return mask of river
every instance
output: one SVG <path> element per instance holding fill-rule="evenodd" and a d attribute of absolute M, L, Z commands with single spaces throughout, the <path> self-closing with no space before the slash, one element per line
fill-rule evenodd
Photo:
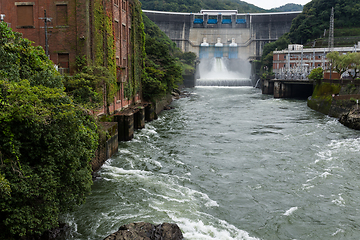
<path fill-rule="evenodd" d="M 359 162 L 360 142 L 360 132 L 344 127 L 335 119 L 309 109 L 304 100 L 275 99 L 271 96 L 262 95 L 260 90 L 250 87 L 197 87 L 189 90 L 190 96 L 172 102 L 174 109 L 162 112 L 157 120 L 146 124 L 146 128 L 136 131 L 133 141 L 119 143 L 119 152 L 105 163 L 99 173 L 100 177 L 94 182 L 92 193 L 85 204 L 63 218 L 71 227 L 65 239 L 103 239 L 124 224 L 141 221 L 159 224 L 163 222 L 176 222 L 182 230 L 186 239 L 264 239 L 360 239 L 360 166 Z"/>

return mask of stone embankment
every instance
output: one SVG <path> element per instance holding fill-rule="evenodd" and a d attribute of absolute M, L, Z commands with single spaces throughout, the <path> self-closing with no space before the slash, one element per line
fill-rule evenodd
<path fill-rule="evenodd" d="M 346 126 L 353 129 L 360 130 L 360 113 L 358 105 L 358 101 L 360 100 L 360 82 L 353 82 L 350 84 L 341 84 L 341 88 L 339 92 L 335 94 L 330 95 L 326 97 L 315 98 L 309 97 L 307 103 L 309 107 L 317 111 L 332 117 L 338 118 L 341 123 Z"/>
<path fill-rule="evenodd" d="M 115 113 L 111 116 L 107 117 L 111 121 L 107 122 L 100 122 L 105 133 L 104 136 L 100 136 L 100 144 L 91 163 L 94 177 L 96 176 L 95 172 L 100 169 L 104 162 L 117 152 L 118 148 L 118 142 L 123 141 L 128 141 L 132 139 L 134 135 L 134 131 L 137 129 L 141 129 L 145 127 L 145 123 L 157 119 L 158 114 L 163 110 L 168 109 L 168 105 L 171 103 L 174 96 L 169 94 L 165 97 L 152 102 L 143 102 L 132 105 Z"/>
<path fill-rule="evenodd" d="M 159 225 L 155 225 L 150 223 L 142 222 L 137 223 L 132 223 L 125 225 L 121 226 L 118 231 L 108 236 L 103 240 L 135 240 L 133 239 L 140 240 L 182 240 L 183 236 L 181 231 L 179 227 L 175 224 L 168 223 L 164 223 Z"/>
<path fill-rule="evenodd" d="M 347 113 L 342 115 L 339 120 L 342 124 L 348 127 L 353 129 L 360 130 L 360 110 L 358 109 L 354 109 Z"/>

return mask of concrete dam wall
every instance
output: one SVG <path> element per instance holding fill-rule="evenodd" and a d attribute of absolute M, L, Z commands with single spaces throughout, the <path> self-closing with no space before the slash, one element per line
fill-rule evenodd
<path fill-rule="evenodd" d="M 269 42 L 275 41 L 285 33 L 289 32 L 292 20 L 301 12 L 264 13 L 258 13 L 238 14 L 237 11 L 227 10 L 205 10 L 199 13 L 183 13 L 167 12 L 143 10 L 147 17 L 155 23 L 183 51 L 191 51 L 201 58 L 200 53 L 202 44 L 207 43 L 210 50 L 210 55 L 213 54 L 216 43 L 224 44 L 223 57 L 229 57 L 229 47 L 231 43 L 236 43 L 237 57 L 251 60 L 258 59 L 261 57 L 264 45 Z"/>

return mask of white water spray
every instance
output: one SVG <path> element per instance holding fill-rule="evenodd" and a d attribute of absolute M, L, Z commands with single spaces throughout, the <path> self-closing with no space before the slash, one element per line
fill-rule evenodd
<path fill-rule="evenodd" d="M 196 80 L 196 86 L 251 86 L 252 84 L 250 78 L 250 70 L 251 68 L 249 63 L 238 59 L 230 60 L 226 58 L 212 58 L 210 59 L 202 59 L 199 65 L 198 71 L 199 69 L 200 78 Z M 228 70 L 231 63 L 230 61 L 235 61 L 238 65 L 236 71 Z"/>

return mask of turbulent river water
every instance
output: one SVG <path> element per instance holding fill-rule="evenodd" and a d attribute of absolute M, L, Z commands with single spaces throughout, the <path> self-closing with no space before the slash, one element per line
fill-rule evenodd
<path fill-rule="evenodd" d="M 136 131 L 134 140 L 120 144 L 118 153 L 105 163 L 99 173 L 100 177 L 94 182 L 92 195 L 87 198 L 87 202 L 72 213 L 64 216 L 62 220 L 67 222 L 71 228 L 65 239 L 103 239 L 122 225 L 133 222 L 145 221 L 157 224 L 164 222 L 176 222 L 187 239 L 360 239 L 360 166 L 359 162 L 360 142 L 360 132 L 346 128 L 335 119 L 309 109 L 304 100 L 275 99 L 271 96 L 262 95 L 260 90 L 250 87 L 197 87 L 189 90 L 190 96 L 172 102 L 173 110 L 162 112 L 157 120 L 146 124 L 145 129 Z"/>

